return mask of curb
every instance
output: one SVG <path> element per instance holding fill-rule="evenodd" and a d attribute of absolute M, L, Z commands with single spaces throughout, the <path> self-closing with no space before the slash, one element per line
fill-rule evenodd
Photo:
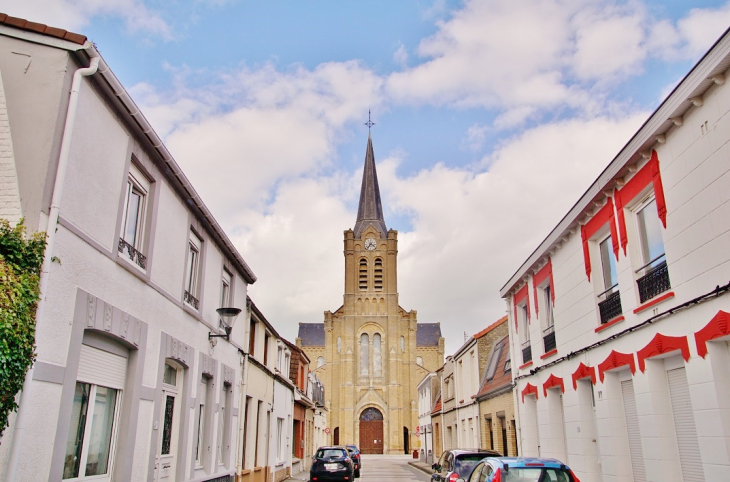
<path fill-rule="evenodd" d="M 431 476 L 431 472 L 430 468 L 424 467 L 417 462 L 408 462 L 409 465 Z"/>

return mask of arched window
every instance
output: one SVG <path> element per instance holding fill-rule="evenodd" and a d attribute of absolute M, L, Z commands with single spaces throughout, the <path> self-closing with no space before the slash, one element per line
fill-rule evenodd
<path fill-rule="evenodd" d="M 367 334 L 363 333 L 360 340 L 360 376 L 369 376 L 369 338 Z"/>
<path fill-rule="evenodd" d="M 359 289 L 363 291 L 367 290 L 368 284 L 367 279 L 368 275 L 367 270 L 368 270 L 367 261 L 365 258 L 361 258 L 359 264 Z"/>
<path fill-rule="evenodd" d="M 405 340 L 404 336 L 401 336 L 400 339 L 400 348 L 403 353 L 405 350 Z"/>
<path fill-rule="evenodd" d="M 373 357 L 374 377 L 383 377 L 382 370 L 381 342 L 381 335 L 376 333 L 373 337 Z"/>
<path fill-rule="evenodd" d="M 339 353 L 341 352 L 342 342 L 341 337 L 338 337 L 337 340 L 337 352 Z"/>
<path fill-rule="evenodd" d="M 325 359 L 321 356 L 317 358 L 317 368 L 324 366 L 325 362 Z"/>
<path fill-rule="evenodd" d="M 377 258 L 374 263 L 374 290 L 381 291 L 383 287 L 383 270 L 382 259 Z"/>
<path fill-rule="evenodd" d="M 416 357 L 416 364 L 420 366 L 423 366 L 423 358 L 421 356 L 417 356 L 419 357 Z"/>

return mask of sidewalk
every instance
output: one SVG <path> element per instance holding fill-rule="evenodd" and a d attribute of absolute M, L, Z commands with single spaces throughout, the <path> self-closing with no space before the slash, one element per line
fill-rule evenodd
<path fill-rule="evenodd" d="M 424 472 L 429 475 L 431 475 L 433 471 L 432 470 L 430 465 L 418 460 L 414 460 L 416 461 L 409 461 L 408 464 Z"/>

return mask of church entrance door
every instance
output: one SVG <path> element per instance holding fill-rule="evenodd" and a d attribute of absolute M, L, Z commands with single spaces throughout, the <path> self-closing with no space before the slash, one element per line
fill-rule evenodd
<path fill-rule="evenodd" d="M 359 433 L 360 451 L 364 454 L 383 454 L 383 415 L 377 408 L 367 408 L 360 414 L 359 429 Z"/>

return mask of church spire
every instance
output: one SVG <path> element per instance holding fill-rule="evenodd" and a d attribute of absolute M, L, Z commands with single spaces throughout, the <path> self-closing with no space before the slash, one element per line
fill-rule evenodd
<path fill-rule="evenodd" d="M 360 238 L 361 234 L 369 225 L 373 225 L 380 233 L 384 239 L 387 235 L 387 229 L 384 220 L 375 164 L 371 135 L 369 134 L 364 167 L 357 219 L 354 229 L 354 234 L 355 238 Z"/>

